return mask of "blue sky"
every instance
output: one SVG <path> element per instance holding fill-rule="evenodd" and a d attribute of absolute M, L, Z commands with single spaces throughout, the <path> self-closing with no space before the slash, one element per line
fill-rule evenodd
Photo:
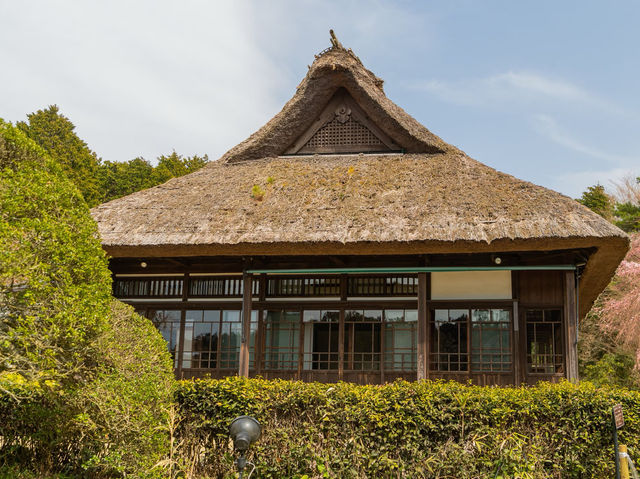
<path fill-rule="evenodd" d="M 367 1 L 136 1 L 30 1 L 0 0 L 0 89 L 0 117 L 12 121 L 24 120 L 27 113 L 56 103 L 74 123 L 80 136 L 105 160 L 125 161 L 141 155 L 149 160 L 173 150 L 186 155 L 207 153 L 214 160 L 269 120 L 293 94 L 315 54 L 329 46 L 328 28 L 334 28 L 342 44 L 353 49 L 367 67 L 385 80 L 386 94 L 436 134 L 492 167 L 575 197 L 589 185 L 599 182 L 605 186 L 627 174 L 640 175 L 640 1 L 546 1 Z"/>

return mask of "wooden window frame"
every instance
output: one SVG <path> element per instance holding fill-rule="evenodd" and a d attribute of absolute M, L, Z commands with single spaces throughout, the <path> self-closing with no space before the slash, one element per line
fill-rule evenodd
<path fill-rule="evenodd" d="M 465 377 L 471 380 L 474 376 L 490 374 L 495 375 L 514 376 L 519 358 L 517 354 L 515 327 L 516 321 L 514 315 L 517 311 L 517 300 L 509 300 L 466 300 L 462 301 L 448 300 L 429 300 L 427 304 L 428 319 L 427 324 L 427 330 L 430 341 L 428 345 L 429 349 L 427 360 L 427 375 L 438 376 Z M 509 331 L 510 351 L 511 361 L 509 370 L 495 371 L 474 370 L 472 366 L 472 357 L 473 353 L 472 342 L 472 310 L 480 310 L 482 309 L 501 309 L 508 310 L 510 314 Z M 437 309 L 455 309 L 468 311 L 467 330 L 467 370 L 461 371 L 451 371 L 435 369 L 432 365 L 432 356 L 439 353 L 431 351 L 432 327 L 435 320 L 433 312 Z"/>

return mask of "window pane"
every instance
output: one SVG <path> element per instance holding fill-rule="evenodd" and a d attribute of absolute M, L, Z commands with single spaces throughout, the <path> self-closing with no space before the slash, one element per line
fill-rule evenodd
<path fill-rule="evenodd" d="M 290 370 L 298 370 L 300 312 L 272 311 L 267 311 L 265 322 L 265 369 Z"/>
<path fill-rule="evenodd" d="M 563 353 L 561 327 L 561 311 L 557 309 L 553 310 L 527 310 L 525 315 L 526 319 L 527 343 L 527 368 L 530 373 L 537 373 L 546 374 L 561 373 L 564 371 L 563 362 Z"/>
<path fill-rule="evenodd" d="M 238 369 L 239 365 L 239 355 L 242 330 L 241 315 L 239 310 L 226 310 L 221 312 L 222 320 L 220 330 L 220 351 L 219 355 L 220 363 L 219 368 L 224 369 Z"/>
<path fill-rule="evenodd" d="M 344 346 L 345 356 L 345 369 L 350 370 L 380 370 L 380 342 L 382 310 L 352 311 L 345 311 L 345 342 Z"/>
<path fill-rule="evenodd" d="M 385 349 L 384 353 L 385 363 L 385 370 L 394 371 L 415 371 L 417 368 L 417 325 L 413 318 L 417 319 L 417 311 L 413 310 L 384 310 L 385 324 Z"/>
<path fill-rule="evenodd" d="M 441 309 L 431 311 L 431 315 L 434 319 L 431 324 L 431 344 L 430 369 L 438 371 L 468 371 L 467 342 L 467 325 L 469 312 L 465 309 L 457 309 L 453 310 Z"/>
<path fill-rule="evenodd" d="M 308 370 L 337 370 L 339 365 L 338 345 L 339 325 L 339 311 L 305 310 L 303 313 L 304 329 L 303 369 Z"/>
<path fill-rule="evenodd" d="M 472 314 L 472 371 L 493 372 L 506 372 L 511 370 L 512 360 L 510 338 L 510 310 L 502 309 L 473 309 Z"/>
<path fill-rule="evenodd" d="M 177 367 L 178 358 L 176 356 L 179 339 L 180 329 L 181 311 L 175 310 L 151 310 L 150 313 L 151 320 L 166 341 L 174 363 L 174 367 Z"/>

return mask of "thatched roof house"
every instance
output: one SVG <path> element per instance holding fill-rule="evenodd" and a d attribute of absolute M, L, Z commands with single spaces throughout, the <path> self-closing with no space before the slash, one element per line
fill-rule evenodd
<path fill-rule="evenodd" d="M 271 368 L 304 377 L 308 352 L 310 369 L 338 371 L 325 379 L 348 378 L 349 367 L 382 375 L 353 376 L 354 380 L 378 380 L 398 376 L 384 373 L 386 349 L 364 344 L 373 362 L 354 367 L 356 329 L 349 329 L 348 315 L 354 310 L 395 308 L 418 312 L 412 363 L 418 378 L 454 372 L 473 374 L 474 311 L 503 307 L 512 339 L 500 342 L 498 367 L 480 368 L 484 382 L 520 382 L 543 370 L 556 376 L 575 376 L 575 315 L 583 316 L 610 279 L 629 246 L 627 235 L 569 197 L 486 167 L 440 139 L 385 96 L 382 80 L 366 69 L 352 51 L 342 47 L 334 38 L 332 47 L 317 56 L 293 97 L 272 120 L 221 158 L 197 172 L 99 206 L 92 210 L 115 274 L 129 288 L 133 280 L 149 283 L 155 274 L 183 276 L 180 310 L 174 347 L 179 358 L 196 351 L 183 343 L 192 290 L 185 283 L 196 274 L 215 279 L 215 274 L 244 274 L 245 286 L 252 283 L 255 294 L 228 298 L 236 309 L 254 310 L 256 347 L 251 370 L 266 375 L 271 353 L 281 367 L 276 349 L 269 350 L 269 325 L 278 323 L 268 314 L 298 312 L 300 339 L 288 352 L 297 352 L 296 368 Z M 455 284 L 463 283 L 475 274 L 509 275 L 510 294 L 456 293 L 440 306 L 433 292 L 451 273 Z M 321 311 L 330 308 L 338 311 L 334 345 L 311 345 L 305 329 L 303 295 Z M 350 301 L 350 283 L 368 273 L 371 281 L 394 282 L 401 273 L 416 284 L 397 305 L 390 294 L 378 298 L 355 290 Z M 290 280 L 346 283 L 332 295 L 295 292 L 276 305 L 268 294 L 287 273 Z M 556 317 L 547 306 L 558 307 L 562 341 L 550 327 L 538 326 L 544 338 L 528 338 L 518 323 L 535 326 L 538 315 Z M 168 308 L 160 299 L 128 294 L 124 288 L 119 295 L 138 304 L 152 303 L 151 317 Z M 454 325 L 468 337 L 469 345 L 453 345 L 435 337 Z M 189 368 L 176 359 L 177 369 L 221 369 L 218 345 L 209 344 L 207 353 L 216 354 L 216 366 Z M 210 329 L 210 341 L 223 339 L 224 319 L 220 319 L 215 333 Z M 466 319 L 454 318 L 447 312 L 468 308 Z M 201 299 L 198 306 L 204 311 L 220 308 Z M 325 355 L 320 369 L 313 355 Z M 546 348 L 544 358 L 530 348 Z M 318 329 L 312 336 L 334 335 Z M 510 378 L 498 381 L 494 376 L 508 373 Z M 455 355 L 455 366 L 442 365 Z M 240 343 L 236 349 L 242 364 L 243 353 Z M 380 327 L 385 330 L 385 313 L 381 314 Z M 579 275 L 578 295 L 572 284 Z M 495 349 L 495 337 L 486 346 Z M 371 342 L 377 341 L 375 326 Z M 533 307 L 530 315 L 523 304 Z"/>

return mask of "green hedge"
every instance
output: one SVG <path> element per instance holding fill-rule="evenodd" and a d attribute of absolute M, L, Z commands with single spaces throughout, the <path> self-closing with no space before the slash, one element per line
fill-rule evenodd
<path fill-rule="evenodd" d="M 633 458 L 637 459 L 640 446 L 640 392 L 596 388 L 589 383 L 577 385 L 565 383 L 555 385 L 543 383 L 536 387 L 522 388 L 477 387 L 451 382 L 397 382 L 382 386 L 360 386 L 346 383 L 328 384 L 229 378 L 224 380 L 182 381 L 176 395 L 183 418 L 177 434 L 182 446 L 181 461 L 196 476 L 224 477 L 230 475 L 233 460 L 227 436 L 228 425 L 234 417 L 244 414 L 254 415 L 263 426 L 263 436 L 251 451 L 257 477 L 337 477 L 534 478 L 565 477 L 570 478 L 613 477 L 613 450 L 610 423 L 610 409 L 616 402 L 624 405 L 626 423 L 619 440 L 629 446 Z"/>

